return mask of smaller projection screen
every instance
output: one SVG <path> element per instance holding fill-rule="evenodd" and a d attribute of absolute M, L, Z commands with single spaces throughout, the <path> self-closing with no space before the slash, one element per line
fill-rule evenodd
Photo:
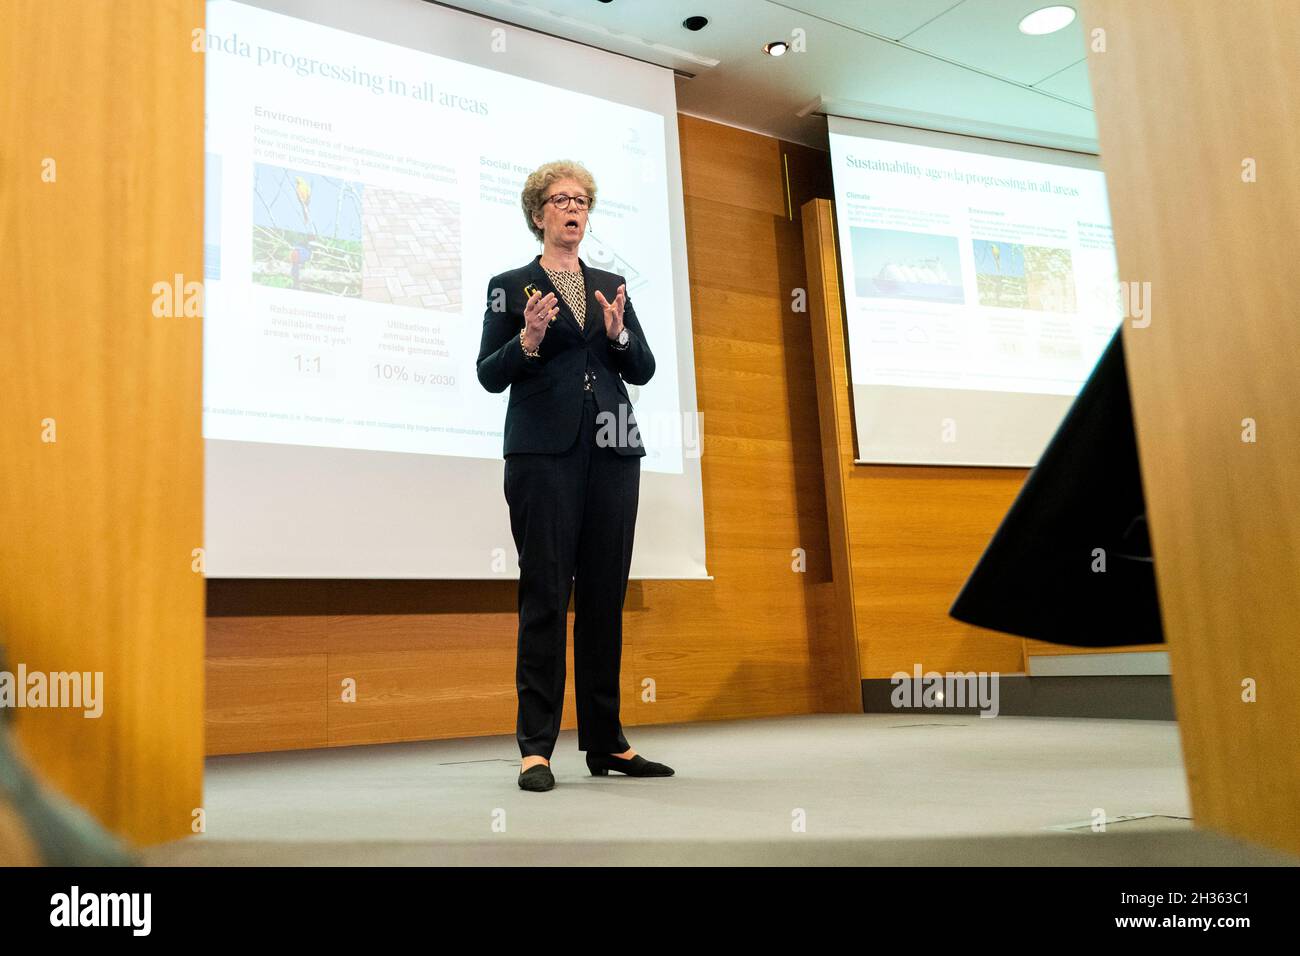
<path fill-rule="evenodd" d="M 858 458 L 862 463 L 1033 466 L 1121 321 L 1121 298 L 1104 178 L 1095 156 L 833 117 L 829 125 Z"/>

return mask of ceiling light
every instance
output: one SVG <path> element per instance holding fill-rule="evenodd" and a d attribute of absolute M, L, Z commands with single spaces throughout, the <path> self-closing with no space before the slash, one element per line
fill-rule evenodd
<path fill-rule="evenodd" d="M 1071 7 L 1063 5 L 1054 5 L 1039 9 L 1025 16 L 1019 23 L 1019 28 L 1022 33 L 1029 35 L 1044 35 L 1056 32 L 1064 28 L 1074 21 L 1076 16 L 1076 11 Z"/>
<path fill-rule="evenodd" d="M 776 57 L 784 54 L 787 49 L 787 43 L 783 41 L 774 41 L 768 43 L 763 46 L 763 51 L 769 55 Z"/>

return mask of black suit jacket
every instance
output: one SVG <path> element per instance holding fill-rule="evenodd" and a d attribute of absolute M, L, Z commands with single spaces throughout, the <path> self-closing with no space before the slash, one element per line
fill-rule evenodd
<path fill-rule="evenodd" d="M 477 372 L 480 383 L 491 393 L 511 388 L 504 426 L 504 455 L 521 452 L 560 454 L 572 446 L 581 423 L 584 397 L 584 375 L 590 355 L 596 374 L 595 394 L 599 409 L 614 416 L 607 434 L 618 454 L 641 457 L 646 454 L 624 382 L 643 386 L 654 375 L 655 361 L 629 297 L 625 292 L 624 324 L 629 333 L 629 347 L 623 351 L 612 348 L 605 329 L 603 311 L 594 294 L 598 288 L 610 303 L 625 280 L 617 274 L 591 268 L 579 259 L 586 290 L 585 331 L 540 265 L 540 254 L 528 265 L 496 275 L 489 281 Z M 518 336 L 525 325 L 524 310 L 528 297 L 523 288 L 530 283 L 543 293 L 555 292 L 559 313 L 550 324 L 540 346 L 538 359 L 525 356 Z"/>

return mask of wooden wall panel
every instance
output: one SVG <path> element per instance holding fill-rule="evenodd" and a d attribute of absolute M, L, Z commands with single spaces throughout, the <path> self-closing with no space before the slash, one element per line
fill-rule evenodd
<path fill-rule="evenodd" d="M 1022 639 L 962 623 L 948 616 L 949 607 L 1013 501 L 1027 473 L 1024 469 L 890 467 L 857 465 L 849 475 L 850 532 L 858 546 L 856 553 L 858 619 L 869 653 L 864 656 L 863 677 L 886 677 L 900 670 L 911 671 L 918 662 L 924 670 L 973 670 L 1017 673 L 1023 668 Z"/>
<path fill-rule="evenodd" d="M 1300 126 L 1295 122 L 1300 95 L 1300 18 L 1293 0 L 1248 0 L 1230 5 L 1162 1 L 1088 0 L 1083 6 L 1085 34 L 1105 41 L 1091 44 L 1088 56 L 1122 281 L 1150 283 L 1150 325 L 1125 324 L 1125 345 L 1163 617 L 1193 811 L 1199 824 L 1300 853 L 1300 767 L 1294 738 L 1300 722 L 1296 636 L 1300 631 L 1300 426 L 1300 290 L 1295 281 L 1296 232 L 1300 225 Z M 1258 424 L 1255 442 L 1242 441 L 1246 418 Z M 1254 682 L 1257 698 L 1249 703 L 1244 682 Z"/>
<path fill-rule="evenodd" d="M 832 590 L 814 376 L 807 314 L 791 312 L 791 292 L 804 284 L 800 223 L 787 217 L 786 159 L 799 171 L 824 169 L 794 183 L 796 191 L 820 190 L 829 182 L 826 154 L 684 115 L 680 121 L 698 396 L 704 424 L 703 476 L 708 564 L 714 582 L 633 581 L 628 592 L 623 655 L 623 721 L 628 726 L 861 708 L 856 683 L 845 671 L 826 609 Z M 208 723 L 210 752 L 222 753 L 511 733 L 515 724 L 515 586 L 513 582 L 210 581 Z M 646 676 L 656 681 L 657 701 L 643 703 L 639 687 Z M 570 675 L 563 728 L 576 727 Z M 342 681 L 357 680 L 357 703 L 340 699 Z M 807 572 L 792 571 L 794 548 L 806 549 Z M 268 703 L 279 689 L 289 694 L 278 706 Z M 318 705 L 311 703 L 312 684 L 320 679 Z"/>
<path fill-rule="evenodd" d="M 207 751 L 210 755 L 243 751 L 249 741 L 259 741 L 261 749 L 293 748 L 304 740 L 317 747 L 327 745 L 326 722 L 328 689 L 326 640 L 315 617 L 286 614 L 273 617 L 218 617 L 209 619 L 206 677 L 207 721 Z"/>
<path fill-rule="evenodd" d="M 202 804 L 204 588 L 190 552 L 202 544 L 201 319 L 153 315 L 154 283 L 202 280 L 203 144 L 203 57 L 191 51 L 191 31 L 205 22 L 203 0 L 122 0 L 112 5 L 15 0 L 0 21 L 0 248 L 3 252 L 0 361 L 0 633 L 10 670 L 103 672 L 105 709 L 97 720 L 70 709 L 25 709 L 16 713 L 17 738 L 39 774 L 113 830 L 141 842 L 154 842 L 190 833 L 192 810 Z M 45 419 L 53 419 L 55 442 L 42 441 Z"/>
<path fill-rule="evenodd" d="M 683 190 L 686 196 L 711 198 L 725 206 L 758 211 L 788 219 L 780 166 L 781 142 L 773 138 L 681 114 L 679 118 L 679 140 L 682 157 Z"/>

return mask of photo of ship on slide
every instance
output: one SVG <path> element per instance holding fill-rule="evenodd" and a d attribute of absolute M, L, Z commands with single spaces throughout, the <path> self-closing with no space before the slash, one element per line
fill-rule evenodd
<path fill-rule="evenodd" d="M 861 298 L 902 299 L 953 304 L 965 303 L 957 239 L 951 236 L 851 227 L 851 235 L 856 293 Z"/>

